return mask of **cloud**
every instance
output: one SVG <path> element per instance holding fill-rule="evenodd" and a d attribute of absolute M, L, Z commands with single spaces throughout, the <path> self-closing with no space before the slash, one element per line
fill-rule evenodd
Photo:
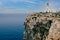
<path fill-rule="evenodd" d="M 10 13 L 26 13 L 28 12 L 24 9 L 20 9 L 12 8 L 7 8 L 5 9 L 0 9 L 0 13 L 7 13 L 5 14 Z"/>
<path fill-rule="evenodd" d="M 0 6 L 3 6 L 4 5 L 2 1 L 0 1 Z"/>
<path fill-rule="evenodd" d="M 33 4 L 37 4 L 36 3 L 35 1 L 27 0 L 10 0 L 15 3 L 20 2 L 24 2 Z"/>
<path fill-rule="evenodd" d="M 45 9 L 44 10 L 45 6 L 45 2 L 47 1 L 40 0 L 34 1 L 36 0 L 0 0 L 0 13 L 24 13 L 33 12 L 44 11 Z M 57 2 L 55 1 L 50 0 L 52 1 L 49 3 L 53 4 L 51 6 L 52 8 L 51 9 L 55 10 L 55 8 L 58 12 L 60 9 L 60 5 L 58 1 Z M 22 3 L 20 6 L 21 1 Z M 19 4 L 17 3 L 20 2 Z M 25 3 L 26 3 L 26 4 L 25 5 Z M 16 7 L 16 5 L 17 5 L 17 6 Z"/>

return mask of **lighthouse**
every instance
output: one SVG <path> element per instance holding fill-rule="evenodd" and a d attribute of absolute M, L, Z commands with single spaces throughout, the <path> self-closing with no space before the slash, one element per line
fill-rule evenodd
<path fill-rule="evenodd" d="M 50 7 L 50 5 L 48 1 L 46 4 L 46 12 L 51 12 Z"/>
<path fill-rule="evenodd" d="M 49 2 L 46 2 L 45 6 L 45 10 L 43 11 L 48 12 L 56 12 L 55 8 L 51 1 L 49 0 L 47 1 Z"/>

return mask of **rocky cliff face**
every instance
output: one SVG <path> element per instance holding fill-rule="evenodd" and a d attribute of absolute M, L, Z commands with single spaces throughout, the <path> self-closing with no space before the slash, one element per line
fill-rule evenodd
<path fill-rule="evenodd" d="M 45 13 L 39 12 L 41 13 L 35 13 L 29 14 L 26 18 L 25 22 L 24 23 L 25 26 L 24 37 L 23 39 L 26 40 L 60 40 L 60 12 L 43 12 Z"/>

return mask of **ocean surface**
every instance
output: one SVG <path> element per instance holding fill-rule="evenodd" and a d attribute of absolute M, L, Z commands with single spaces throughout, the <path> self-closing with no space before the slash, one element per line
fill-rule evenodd
<path fill-rule="evenodd" d="M 0 14 L 0 40 L 23 40 L 24 25 L 23 26 L 25 19 L 25 18 L 27 14 L 20 13 L 22 14 Z"/>

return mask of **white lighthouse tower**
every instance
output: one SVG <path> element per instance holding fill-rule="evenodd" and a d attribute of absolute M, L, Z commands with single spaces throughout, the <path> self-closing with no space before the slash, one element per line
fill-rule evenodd
<path fill-rule="evenodd" d="M 45 12 L 56 12 L 56 10 L 55 10 L 53 5 L 51 1 L 49 0 L 48 1 L 45 6 Z"/>
<path fill-rule="evenodd" d="M 50 12 L 51 11 L 49 5 L 50 7 L 49 3 L 46 3 L 46 12 Z"/>

